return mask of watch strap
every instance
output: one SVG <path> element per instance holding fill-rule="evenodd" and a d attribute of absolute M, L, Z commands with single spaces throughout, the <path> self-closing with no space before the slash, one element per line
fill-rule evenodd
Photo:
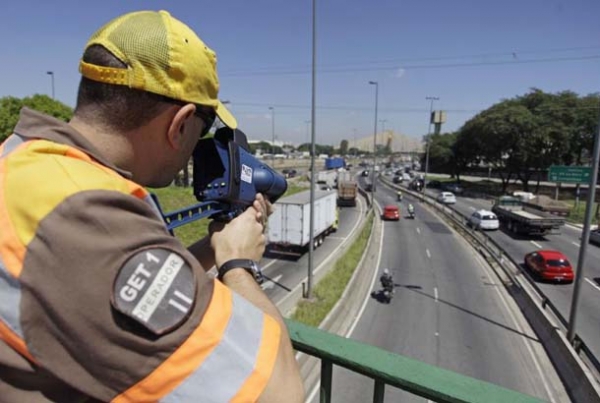
<path fill-rule="evenodd" d="M 230 270 L 238 268 L 242 268 L 249 272 L 257 282 L 262 282 L 262 274 L 260 269 L 257 263 L 250 259 L 233 259 L 226 262 L 218 268 L 218 274 L 217 278 L 222 281 L 225 274 Z"/>

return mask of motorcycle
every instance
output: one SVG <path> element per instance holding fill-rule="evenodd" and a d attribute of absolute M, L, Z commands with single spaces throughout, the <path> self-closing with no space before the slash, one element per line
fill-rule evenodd
<path fill-rule="evenodd" d="M 391 302 L 394 291 L 393 284 L 392 284 L 384 287 L 382 291 L 383 298 L 385 303 L 389 304 Z"/>
<path fill-rule="evenodd" d="M 398 192 L 397 195 L 397 201 L 402 201 L 403 196 L 402 193 Z"/>
<path fill-rule="evenodd" d="M 388 304 L 391 302 L 394 292 L 394 285 L 393 280 L 389 282 L 384 284 L 382 282 L 382 289 L 371 292 L 371 296 L 376 299 L 380 302 Z"/>
<path fill-rule="evenodd" d="M 408 215 L 410 219 L 414 219 L 415 217 L 415 213 L 414 209 L 410 210 L 409 208 L 408 213 Z"/>

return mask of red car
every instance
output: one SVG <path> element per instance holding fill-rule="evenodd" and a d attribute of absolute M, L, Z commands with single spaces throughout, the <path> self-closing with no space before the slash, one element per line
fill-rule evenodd
<path fill-rule="evenodd" d="M 394 205 L 386 205 L 384 208 L 382 218 L 385 220 L 393 220 L 397 221 L 400 219 L 400 215 L 398 206 Z"/>
<path fill-rule="evenodd" d="M 551 250 L 539 250 L 526 255 L 524 260 L 527 267 L 533 271 L 536 275 L 545 280 L 553 280 L 559 282 L 572 282 L 574 278 L 574 273 L 571 264 L 566 256 L 559 251 Z"/>

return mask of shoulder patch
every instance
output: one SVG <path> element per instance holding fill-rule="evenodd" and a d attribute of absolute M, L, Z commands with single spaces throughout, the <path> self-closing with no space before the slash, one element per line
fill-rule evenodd
<path fill-rule="evenodd" d="M 137 253 L 127 260 L 119 270 L 113 285 L 111 304 L 118 311 L 136 321 L 154 334 L 159 335 L 172 331 L 183 323 L 189 316 L 195 303 L 196 289 L 195 276 L 193 270 L 183 257 L 172 251 L 161 248 L 152 248 Z"/>

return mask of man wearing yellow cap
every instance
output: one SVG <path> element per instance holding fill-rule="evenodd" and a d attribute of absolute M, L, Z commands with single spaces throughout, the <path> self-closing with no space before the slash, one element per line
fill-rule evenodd
<path fill-rule="evenodd" d="M 98 401 L 133 402 L 284 402 L 304 401 L 304 392 L 287 331 L 279 313 L 254 280 L 246 266 L 235 262 L 259 260 L 264 250 L 263 222 L 271 207 L 260 194 L 251 208 L 187 250 L 167 230 L 145 187 L 166 187 L 187 163 L 199 138 L 206 134 L 216 118 L 232 129 L 238 124 L 219 100 L 216 55 L 187 26 L 163 11 L 129 13 L 108 23 L 90 38 L 79 66 L 82 74 L 74 116 L 68 124 L 25 108 L 13 133 L 0 147 L 0 401 L 69 402 Z M 214 266 L 224 268 L 218 280 L 209 278 L 205 271 Z"/>

